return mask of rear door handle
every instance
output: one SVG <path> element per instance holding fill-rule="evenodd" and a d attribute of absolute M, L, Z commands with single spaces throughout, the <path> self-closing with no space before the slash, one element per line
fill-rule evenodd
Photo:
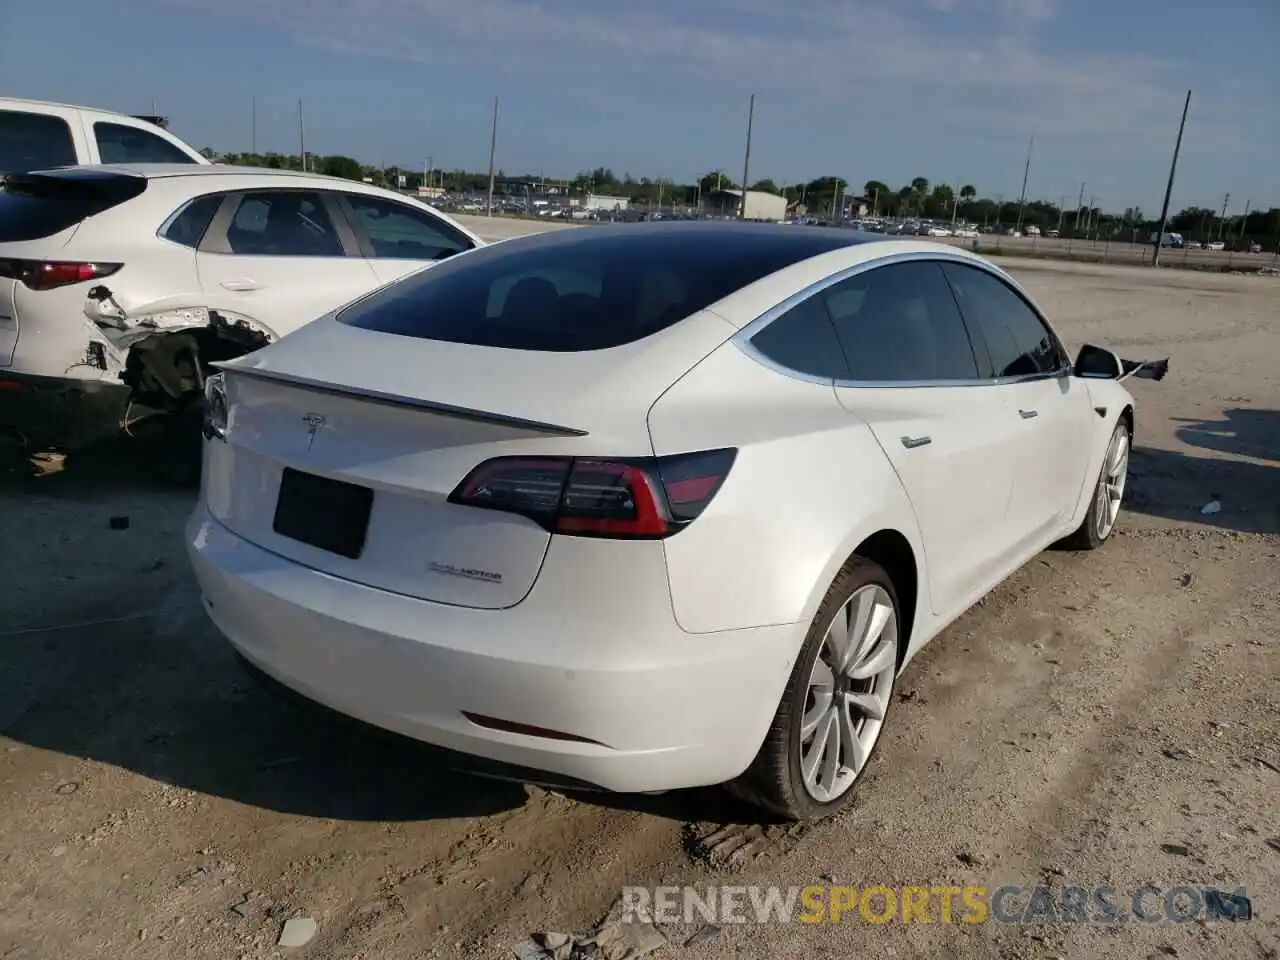
<path fill-rule="evenodd" d="M 224 289 L 235 292 L 250 292 L 260 289 L 260 284 L 251 278 L 240 278 L 236 279 L 221 280 L 220 284 Z"/>
<path fill-rule="evenodd" d="M 931 443 L 931 437 L 927 436 L 913 437 L 904 436 L 900 438 L 904 447 L 908 449 L 913 449 L 927 445 Z"/>
<path fill-rule="evenodd" d="M 1032 419 L 1038 417 L 1038 411 L 1033 409 L 1029 410 L 1020 409 L 1019 413 L 1022 419 Z"/>

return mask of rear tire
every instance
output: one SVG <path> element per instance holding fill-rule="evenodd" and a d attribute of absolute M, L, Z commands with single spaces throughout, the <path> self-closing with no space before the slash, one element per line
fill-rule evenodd
<path fill-rule="evenodd" d="M 822 602 L 805 639 L 773 721 L 755 760 L 744 774 L 727 787 L 739 797 L 791 820 L 813 820 L 829 816 L 847 805 L 878 744 L 894 690 L 902 639 L 898 600 L 891 578 L 877 563 L 855 556 L 839 573 Z"/>
<path fill-rule="evenodd" d="M 1132 439 L 1132 432 L 1126 420 L 1121 418 L 1115 426 L 1104 457 L 1085 518 L 1078 529 L 1060 543 L 1064 548 L 1074 550 L 1095 550 L 1107 541 L 1114 531 L 1127 486 L 1128 465 Z"/>

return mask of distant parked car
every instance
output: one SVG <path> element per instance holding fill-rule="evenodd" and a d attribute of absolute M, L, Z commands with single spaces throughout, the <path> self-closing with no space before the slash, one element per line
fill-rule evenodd
<path fill-rule="evenodd" d="M 1262 253 L 1262 247 L 1260 243 L 1256 242 L 1252 242 L 1249 244 L 1248 251 L 1250 253 Z"/>
<path fill-rule="evenodd" d="M 192 164 L 68 168 L 9 176 L 0 197 L 0 427 L 18 433 L 33 446 L 67 450 L 109 436 L 148 414 L 197 414 L 208 363 L 241 355 L 282 337 L 321 314 L 435 262 L 483 243 L 477 236 L 421 202 L 377 187 L 300 172 Z"/>
<path fill-rule="evenodd" d="M 1207 250 L 1214 251 L 1221 251 L 1225 250 L 1225 243 L 1222 241 L 1211 241 L 1206 246 Z"/>
<path fill-rule="evenodd" d="M 157 124 L 146 119 L 82 106 L 13 98 L 0 98 L 0 176 L 62 166 L 131 163 L 168 163 L 208 165 L 209 161 L 194 148 Z"/>

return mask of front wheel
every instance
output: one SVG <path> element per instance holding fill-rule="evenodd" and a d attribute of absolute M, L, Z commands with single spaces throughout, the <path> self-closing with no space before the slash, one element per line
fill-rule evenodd
<path fill-rule="evenodd" d="M 809 630 L 766 739 L 751 767 L 729 787 L 745 799 L 792 820 L 812 820 L 830 815 L 847 804 L 878 743 L 892 697 L 899 659 L 900 629 L 898 600 L 891 579 L 879 565 L 858 556 L 843 568 L 828 591 Z"/>
<path fill-rule="evenodd" d="M 1116 425 L 1107 449 L 1088 511 L 1080 527 L 1062 543 L 1070 549 L 1090 550 L 1099 548 L 1114 531 L 1126 489 L 1132 433 L 1126 421 L 1122 418 Z"/>

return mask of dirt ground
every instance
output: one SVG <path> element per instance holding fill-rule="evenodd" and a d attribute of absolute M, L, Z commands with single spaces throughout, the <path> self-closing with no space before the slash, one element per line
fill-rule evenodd
<path fill-rule="evenodd" d="M 698 946 L 682 945 L 691 928 L 671 928 L 660 958 L 1008 957 L 1272 958 L 1280 953 L 1280 279 L 1018 262 L 1009 265 L 1051 312 L 1072 349 L 1087 340 L 1112 344 L 1128 357 L 1173 356 L 1164 383 L 1137 382 L 1137 436 L 1128 508 L 1115 539 L 1094 555 L 1046 552 L 934 641 L 906 671 L 882 747 L 852 809 L 834 821 L 800 829 L 765 823 L 717 790 L 649 797 L 571 797 L 453 774 L 418 751 L 354 735 L 272 699 L 247 680 L 202 614 L 185 561 L 181 530 L 192 496 L 147 483 L 132 460 L 70 463 L 63 473 L 30 481 L 10 472 L 0 485 L 0 910 L 0 958 L 343 958 L 499 958 L 531 931 L 583 931 L 601 918 L 624 885 L 668 883 L 917 885 L 1022 883 L 1245 887 L 1253 902 L 1253 922 L 1104 926 L 864 924 L 728 927 Z M 298 915 L 318 921 L 316 938 L 293 953 L 274 946 L 284 920 Z"/>

